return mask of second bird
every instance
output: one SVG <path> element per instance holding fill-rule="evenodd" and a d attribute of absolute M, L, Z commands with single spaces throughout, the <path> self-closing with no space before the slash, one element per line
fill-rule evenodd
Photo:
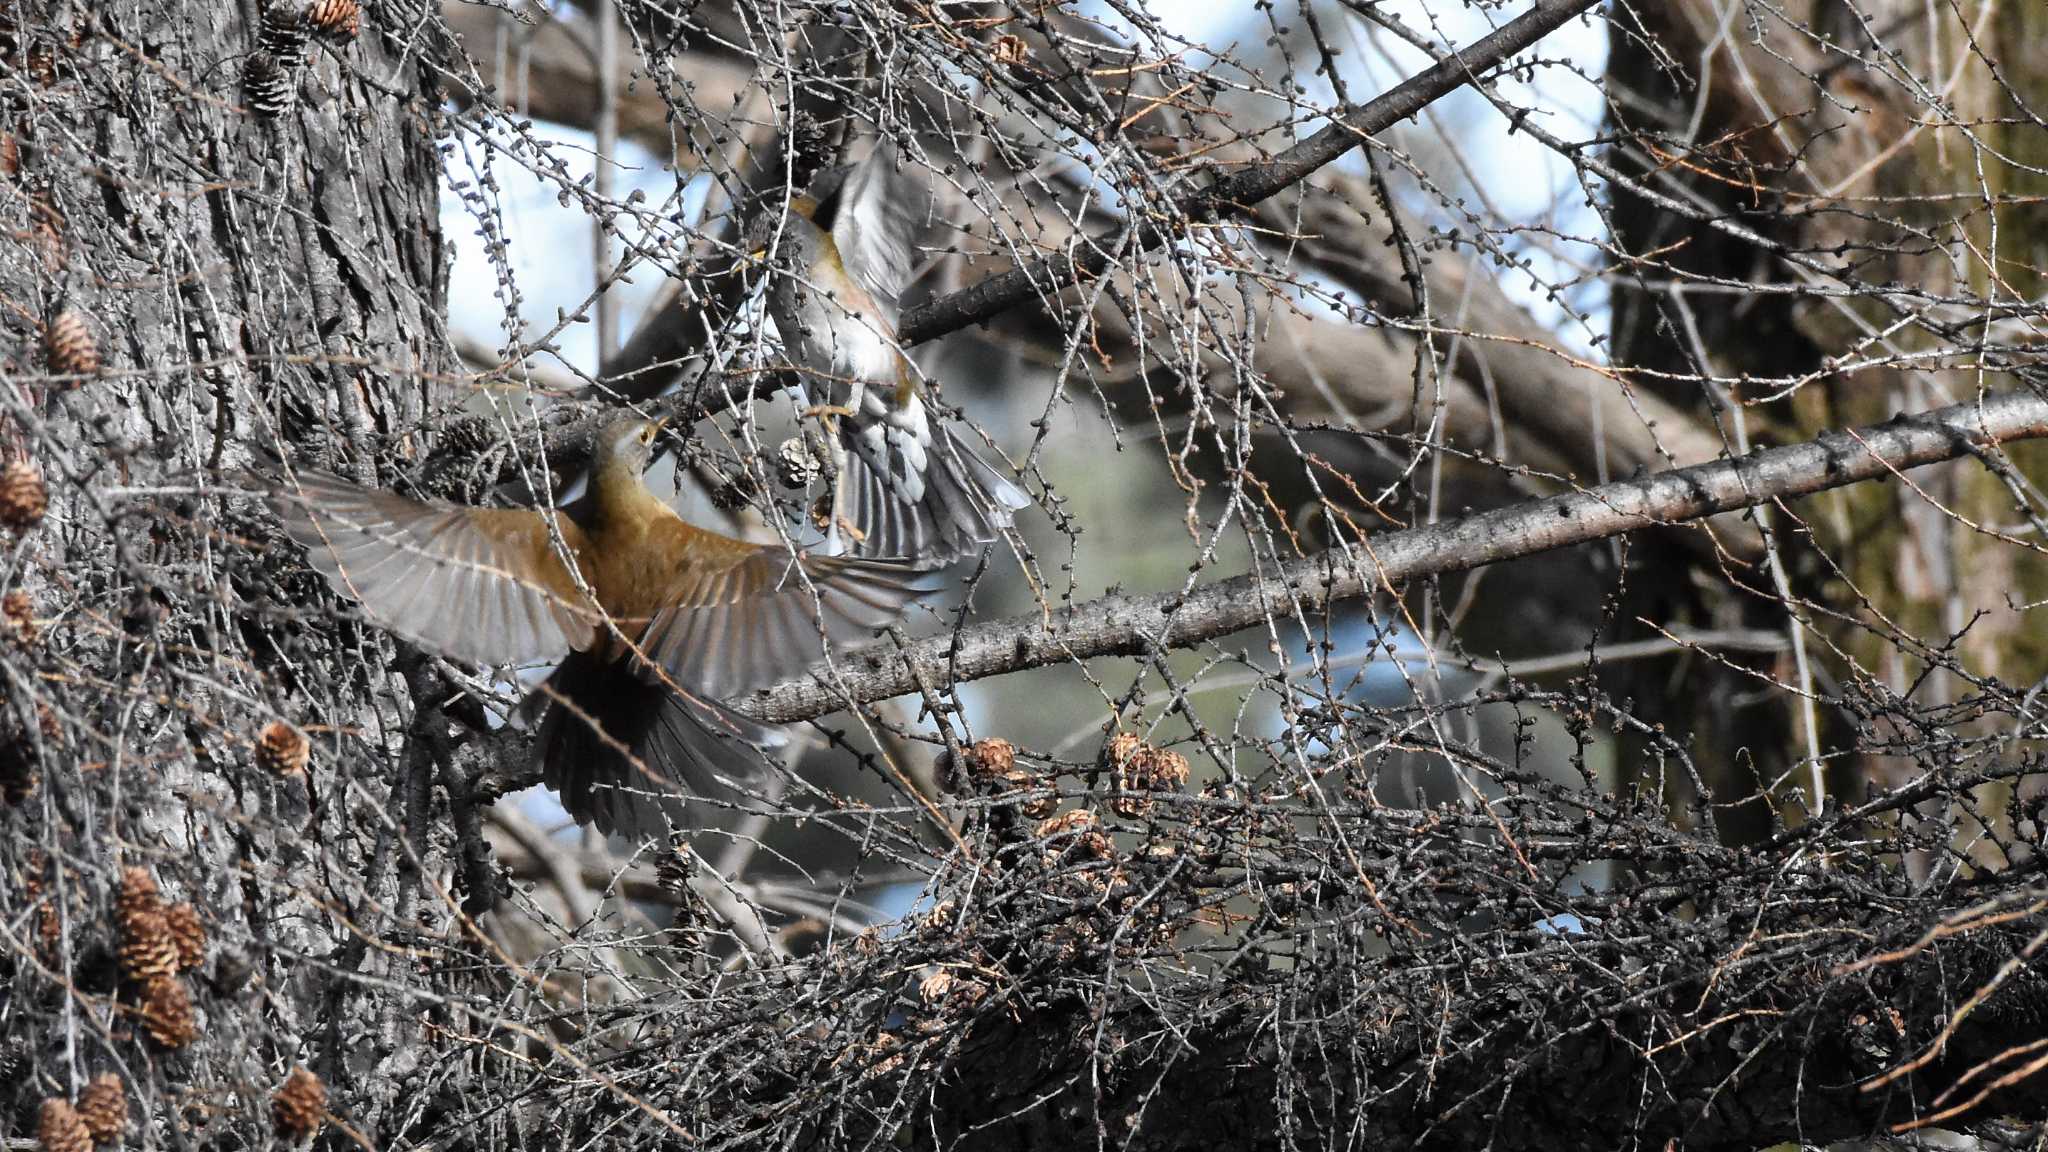
<path fill-rule="evenodd" d="M 883 141 L 824 198 L 794 197 L 787 215 L 763 228 L 760 247 L 781 265 L 769 288 L 768 306 L 793 363 L 831 387 L 842 455 L 835 513 L 851 529 L 851 551 L 858 556 L 910 558 L 925 563 L 948 563 L 995 539 L 1029 498 L 937 419 L 924 402 L 916 371 L 897 342 L 898 301 L 912 274 L 917 217 L 910 207 L 914 203 Z"/>

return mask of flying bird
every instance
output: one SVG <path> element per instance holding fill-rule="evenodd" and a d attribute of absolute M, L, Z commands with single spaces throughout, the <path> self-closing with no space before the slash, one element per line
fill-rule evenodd
<path fill-rule="evenodd" d="M 521 708 L 522 719 L 542 714 L 537 750 L 544 777 L 572 816 L 605 832 L 643 837 L 695 822 L 688 797 L 724 794 L 724 780 L 744 781 L 763 764 L 755 749 L 779 746 L 786 734 L 730 710 L 721 701 L 792 676 L 822 659 L 826 641 L 839 650 L 900 619 L 907 606 L 932 588 L 920 569 L 905 562 L 811 555 L 739 540 L 693 526 L 646 486 L 644 476 L 661 423 L 627 417 L 607 426 L 595 447 L 588 494 L 559 510 L 489 509 L 407 497 L 305 469 L 272 488 L 272 501 L 290 533 L 339 593 L 358 602 L 371 621 L 446 659 L 493 665 L 561 661 Z"/>
<path fill-rule="evenodd" d="M 869 557 L 908 557 L 942 565 L 997 539 L 1014 511 L 1030 504 L 1028 496 L 994 468 L 929 410 L 915 370 L 896 339 L 900 299 L 913 271 L 917 197 L 906 188 L 886 144 L 880 143 L 822 200 L 796 195 L 781 218 L 765 217 L 756 230 L 757 258 L 772 255 L 781 268 L 767 289 L 768 308 L 794 366 L 826 384 L 834 400 L 818 411 L 836 424 L 842 447 L 835 515 L 852 526 L 850 552 Z"/>

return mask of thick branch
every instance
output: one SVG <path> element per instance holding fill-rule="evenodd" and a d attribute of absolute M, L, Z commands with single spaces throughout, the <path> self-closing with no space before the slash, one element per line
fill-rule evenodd
<path fill-rule="evenodd" d="M 1851 484 L 1962 456 L 1979 446 L 2048 436 L 2048 398 L 2023 390 L 1823 436 L 1817 440 L 1519 504 L 1452 522 L 1372 536 L 1353 558 L 1327 552 L 1290 564 L 1274 576 L 1247 575 L 1181 593 L 1105 596 L 1045 620 L 1034 612 L 923 640 L 898 653 L 879 646 L 840 662 L 841 685 L 789 681 L 734 704 L 751 715 L 778 723 L 812 718 L 854 703 L 875 701 L 915 691 L 920 674 L 930 682 L 969 681 L 1066 661 L 1189 646 L 1246 629 L 1297 610 L 1311 614 L 1331 602 L 1354 599 L 1410 579 L 1460 571 L 1656 526 L 1668 525 Z"/>
<path fill-rule="evenodd" d="M 1213 187 L 1185 197 L 1175 207 L 1179 216 L 1199 222 L 1241 213 L 1311 175 L 1375 135 L 1464 85 L 1476 73 L 1491 68 L 1528 47 L 1570 19 L 1595 7 L 1598 0 L 1539 0 L 1531 10 L 1462 51 L 1456 52 L 1365 104 L 1345 106 L 1331 124 L 1266 164 L 1243 168 L 1220 179 Z M 920 343 L 985 320 L 1013 306 L 1099 274 L 1112 265 L 1119 242 L 1112 235 L 1079 244 L 1078 255 L 1062 253 L 987 279 L 909 311 L 898 330 L 904 344 Z M 1166 244 L 1176 234 L 1150 229 L 1139 236 L 1139 247 L 1148 250 Z"/>

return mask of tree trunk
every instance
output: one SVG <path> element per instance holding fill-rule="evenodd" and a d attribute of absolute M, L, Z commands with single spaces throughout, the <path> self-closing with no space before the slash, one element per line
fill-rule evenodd
<path fill-rule="evenodd" d="M 261 1102 L 296 1062 L 335 1086 L 331 1104 L 382 1146 L 426 1100 L 368 1089 L 416 1075 L 429 1005 L 375 991 L 413 963 L 393 942 L 462 932 L 447 884 L 451 836 L 439 676 L 375 631 L 313 626 L 305 610 L 334 607 L 258 503 L 231 490 L 263 485 L 265 451 L 377 481 L 416 447 L 424 414 L 460 390 L 443 326 L 448 268 L 438 217 L 440 103 L 434 69 L 448 57 L 430 10 L 389 2 L 360 13 L 360 35 L 292 28 L 295 6 L 96 4 L 27 0 L 7 13 L 4 210 L 15 238 L 0 260 L 9 348 L 3 402 L 9 447 L 48 481 L 49 516 L 11 550 L 6 586 L 31 596 L 39 637 L 20 637 L 2 656 L 16 753 L 40 766 L 1 843 L 9 925 L 45 924 L 55 934 L 3 977 L 9 1104 L 74 1093 L 96 1072 L 117 1071 L 179 1147 L 262 1145 L 271 1121 Z M 195 1004 L 190 1043 L 168 1046 L 151 1039 L 143 986 L 118 963 L 114 900 L 122 866 L 146 869 L 166 900 L 194 902 L 213 943 L 205 963 L 174 978 Z M 312 773 L 267 770 L 258 746 L 274 721 L 273 751 L 299 730 L 311 739 Z"/>

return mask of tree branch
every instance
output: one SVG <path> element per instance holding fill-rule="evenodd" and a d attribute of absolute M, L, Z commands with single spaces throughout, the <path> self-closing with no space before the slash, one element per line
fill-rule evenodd
<path fill-rule="evenodd" d="M 1243 212 L 1314 173 L 1377 134 L 1467 83 L 1476 73 L 1495 66 L 1596 5 L 1599 0 L 1539 0 L 1532 9 L 1462 51 L 1455 52 L 1365 104 L 1344 106 L 1332 123 L 1265 164 L 1244 168 L 1223 177 L 1213 186 L 1183 198 L 1174 206 L 1176 216 L 1193 221 L 1210 221 Z M 989 278 L 906 312 L 898 331 L 904 345 L 917 344 L 985 320 L 1015 305 L 1103 273 L 1114 261 L 1119 241 L 1112 234 L 1076 245 L 1071 250 Z M 1140 232 L 1137 241 L 1141 251 L 1160 247 L 1178 233 L 1153 229 Z"/>
<path fill-rule="evenodd" d="M 1824 436 L 1809 442 L 1518 504 L 1451 522 L 1371 536 L 1353 558 L 1329 552 L 1296 561 L 1272 576 L 1246 575 L 1181 593 L 1106 596 L 1057 614 L 1050 622 L 1034 612 L 928 638 L 898 652 L 875 647 L 839 661 L 839 682 L 790 681 L 734 702 L 736 709 L 769 722 L 791 722 L 914 691 L 919 672 L 935 681 L 965 682 L 1068 661 L 1186 647 L 1253 627 L 1278 614 L 1312 613 L 1333 602 L 1355 599 L 1410 579 L 1460 571 L 1660 525 L 1668 525 L 1869 480 L 1968 454 L 1983 445 L 2048 436 L 2048 397 L 2022 390 Z"/>

